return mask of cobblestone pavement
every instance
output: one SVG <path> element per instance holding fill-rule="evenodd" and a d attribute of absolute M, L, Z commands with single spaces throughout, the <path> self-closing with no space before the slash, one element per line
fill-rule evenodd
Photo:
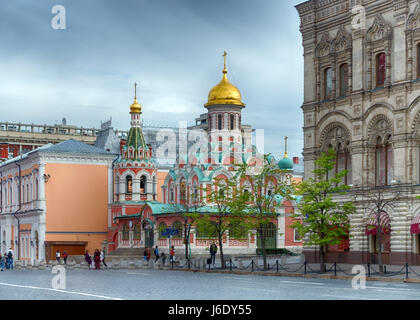
<path fill-rule="evenodd" d="M 62 290 L 52 290 L 52 280 L 55 275 L 49 270 L 21 270 L 0 272 L 0 299 L 34 300 L 39 299 L 77 300 L 114 299 L 147 300 L 258 300 L 304 300 L 309 299 L 322 300 L 375 299 L 420 300 L 420 284 L 405 283 L 367 282 L 365 290 L 356 290 L 352 288 L 350 280 L 315 279 L 253 275 L 244 275 L 192 272 L 184 272 L 165 270 L 130 270 L 126 269 L 114 270 L 66 270 L 66 288 Z"/>

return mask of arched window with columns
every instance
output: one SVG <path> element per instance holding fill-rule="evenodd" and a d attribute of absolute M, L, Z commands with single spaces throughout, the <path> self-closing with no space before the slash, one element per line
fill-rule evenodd
<path fill-rule="evenodd" d="M 348 171 L 341 183 L 348 185 L 352 185 L 352 164 L 350 148 L 351 146 L 351 140 L 350 133 L 344 125 L 337 123 L 333 123 L 325 128 L 321 137 L 321 153 L 327 153 L 329 149 L 333 149 L 336 153 L 336 161 L 335 166 L 329 173 L 329 178 L 333 177 L 344 170 Z"/>
<path fill-rule="evenodd" d="M 145 194 L 147 191 L 147 180 L 146 176 L 142 175 L 144 176 L 141 176 L 140 181 L 140 192 L 141 194 Z"/>
<path fill-rule="evenodd" d="M 132 178 L 131 176 L 127 176 L 126 179 L 126 193 L 128 194 L 132 194 Z"/>
<path fill-rule="evenodd" d="M 393 174 L 393 154 L 392 145 L 390 141 L 391 139 L 391 135 L 387 135 L 386 139 L 382 139 L 382 137 L 378 137 L 376 146 L 375 151 L 375 164 L 376 186 L 385 186 L 390 185 L 392 180 Z"/>

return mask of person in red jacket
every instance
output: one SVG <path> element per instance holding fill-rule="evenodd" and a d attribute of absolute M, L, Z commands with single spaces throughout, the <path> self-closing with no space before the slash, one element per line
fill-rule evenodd
<path fill-rule="evenodd" d="M 173 262 L 174 262 L 175 258 L 175 251 L 174 246 L 171 246 L 170 253 L 170 261 Z"/>

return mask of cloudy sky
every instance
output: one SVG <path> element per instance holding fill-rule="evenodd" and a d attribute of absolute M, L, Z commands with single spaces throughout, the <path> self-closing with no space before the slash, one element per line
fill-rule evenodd
<path fill-rule="evenodd" d="M 129 130 L 129 107 L 133 99 L 133 83 L 139 82 L 138 96 L 143 108 L 144 123 L 176 126 L 180 120 L 187 120 L 192 126 L 195 118 L 206 111 L 204 107 L 209 90 L 221 80 L 224 49 L 228 52 L 228 78 L 240 90 L 246 107 L 243 111 L 243 122 L 265 131 L 265 152 L 272 152 L 277 158 L 284 153 L 284 135 L 289 136 L 288 149 L 290 156 L 301 155 L 303 144 L 301 104 L 303 100 L 303 63 L 298 13 L 294 7 L 302 0 L 115 0 L 0 0 L 0 120 L 42 124 L 56 124 L 65 116 L 68 124 L 99 128 L 101 122 L 112 117 L 114 128 Z M 51 25 L 53 5 L 62 4 L 66 11 L 66 30 L 54 30 Z"/>

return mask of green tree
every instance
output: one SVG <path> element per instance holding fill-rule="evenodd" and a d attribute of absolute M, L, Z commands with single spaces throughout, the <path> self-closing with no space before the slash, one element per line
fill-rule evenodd
<path fill-rule="evenodd" d="M 350 227 L 349 216 L 356 211 L 352 202 L 340 203 L 332 199 L 336 195 L 345 194 L 351 188 L 341 182 L 347 173 L 347 169 L 335 174 L 331 174 L 335 166 L 336 155 L 334 150 L 330 149 L 327 153 L 323 153 L 320 158 L 315 161 L 316 167 L 313 171 L 315 179 L 311 178 L 303 181 L 298 185 L 296 194 L 302 196 L 298 204 L 298 211 L 293 216 L 295 221 L 292 226 L 304 240 L 305 244 L 319 246 L 321 272 L 326 272 L 325 256 L 327 245 L 332 244 L 339 244 L 344 237 L 348 236 Z"/>
<path fill-rule="evenodd" d="M 269 162 L 269 155 L 264 155 L 264 164 L 258 168 L 244 164 L 240 166 L 237 172 L 242 184 L 248 182 L 249 188 L 240 187 L 243 197 L 236 198 L 239 206 L 242 206 L 242 202 L 246 201 L 246 212 L 248 217 L 246 227 L 251 230 L 256 230 L 258 238 L 260 239 L 262 256 L 263 256 L 264 269 L 267 270 L 267 260 L 266 249 L 268 236 L 271 236 L 271 224 L 273 220 L 277 220 L 278 214 L 278 210 L 282 205 L 284 199 L 293 200 L 294 186 L 291 176 L 287 171 L 280 170 L 277 164 Z"/>
<path fill-rule="evenodd" d="M 225 269 L 225 260 L 223 250 L 223 237 L 225 234 L 233 225 L 237 228 L 246 228 L 246 220 L 245 209 L 246 203 L 244 200 L 240 200 L 243 196 L 238 190 L 238 185 L 236 177 L 226 180 L 220 179 L 216 180 L 214 184 L 215 187 L 207 194 L 207 202 L 212 205 L 206 207 L 208 210 L 202 213 L 196 221 L 196 224 L 200 232 L 207 234 L 211 234 L 217 237 L 220 256 L 221 266 Z"/>
<path fill-rule="evenodd" d="M 181 218 L 183 227 L 183 236 L 185 248 L 185 257 L 188 261 L 191 257 L 189 247 L 190 242 L 191 228 L 198 220 L 200 216 L 199 209 L 205 206 L 205 204 L 200 197 L 200 188 L 197 186 L 193 191 L 193 193 L 188 196 L 183 203 L 170 203 L 167 212 Z"/>

